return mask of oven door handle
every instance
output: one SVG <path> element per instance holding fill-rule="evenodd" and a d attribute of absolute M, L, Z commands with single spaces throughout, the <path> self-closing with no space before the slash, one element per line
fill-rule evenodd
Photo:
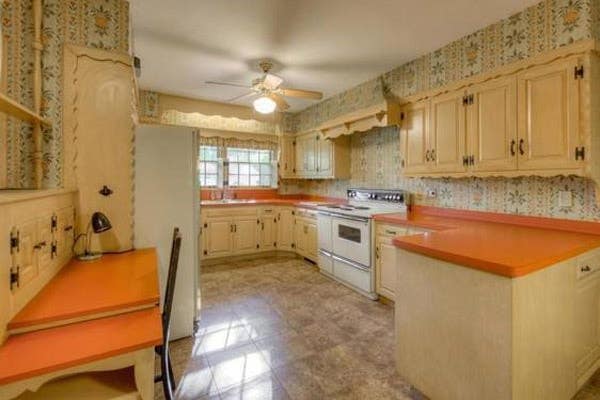
<path fill-rule="evenodd" d="M 326 216 L 330 216 L 333 214 L 326 212 L 320 211 L 319 210 L 317 214 L 320 215 Z"/>
<path fill-rule="evenodd" d="M 362 222 L 368 224 L 369 220 L 368 218 L 353 217 L 349 216 L 335 214 L 331 214 L 333 218 L 337 218 L 341 219 L 354 221 L 358 222 Z"/>
<path fill-rule="evenodd" d="M 362 271 L 370 272 L 370 268 L 363 265 L 333 254 L 330 256 L 335 260 L 344 263 L 357 269 L 364 270 Z"/>
<path fill-rule="evenodd" d="M 329 252 L 325 250 L 321 249 L 319 249 L 319 254 L 320 254 L 327 257 L 332 257 L 332 254 Z"/>

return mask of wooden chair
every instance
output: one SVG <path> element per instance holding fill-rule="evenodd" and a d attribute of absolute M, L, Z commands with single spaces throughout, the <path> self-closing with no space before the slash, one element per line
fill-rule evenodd
<path fill-rule="evenodd" d="M 156 352 L 160 358 L 160 362 L 161 374 L 155 377 L 155 382 L 162 382 L 165 400 L 172 400 L 174 391 L 177 387 L 173 374 L 169 351 L 170 330 L 171 322 L 171 315 L 175 286 L 179 256 L 182 238 L 177 226 L 174 230 L 165 294 L 162 316 L 163 337 L 163 341 L 162 345 L 156 347 Z"/>

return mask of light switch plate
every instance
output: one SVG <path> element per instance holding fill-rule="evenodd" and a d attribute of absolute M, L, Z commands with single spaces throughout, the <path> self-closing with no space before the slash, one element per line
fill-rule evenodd
<path fill-rule="evenodd" d="M 572 192 L 568 190 L 563 190 L 559 192 L 558 201 L 558 206 L 562 208 L 569 208 L 573 206 L 573 201 Z"/>

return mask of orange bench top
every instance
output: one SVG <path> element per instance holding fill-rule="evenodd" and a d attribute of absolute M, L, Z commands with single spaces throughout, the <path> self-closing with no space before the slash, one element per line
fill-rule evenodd
<path fill-rule="evenodd" d="M 115 356 L 162 344 L 162 332 L 159 308 L 156 306 L 149 309 L 52 328 L 10 336 L 0 348 L 0 385 L 5 384 Z"/>
<path fill-rule="evenodd" d="M 73 260 L 63 268 L 8 324 L 8 331 L 23 330 L 33 330 L 37 326 L 59 325 L 61 321 L 83 320 L 146 307 L 152 307 L 159 303 L 158 270 L 158 262 L 156 250 L 151 248 L 136 250 L 120 254 L 107 254 L 97 261 L 87 262 Z"/>
<path fill-rule="evenodd" d="M 510 278 L 520 277 L 581 254 L 587 251 L 600 247 L 600 223 L 543 218 L 516 216 L 477 212 L 448 210 L 416 206 L 416 210 L 408 215 L 382 214 L 375 217 L 375 221 L 429 229 L 429 233 L 395 237 L 392 242 L 400 248 L 452 263 Z"/>

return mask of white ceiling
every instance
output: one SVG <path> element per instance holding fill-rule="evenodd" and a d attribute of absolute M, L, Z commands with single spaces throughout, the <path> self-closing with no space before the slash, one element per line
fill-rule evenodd
<path fill-rule="evenodd" d="M 267 57 L 276 60 L 277 66 L 273 72 L 285 79 L 283 86 L 321 91 L 328 97 L 365 81 L 534 4 L 536 0 L 257 0 L 131 0 L 133 21 L 134 51 L 142 60 L 141 87 L 167 93 L 224 102 L 245 92 L 244 88 L 232 88 L 203 84 L 206 79 L 246 84 L 260 75 L 257 60 Z M 291 111 L 297 111 L 312 105 L 311 101 L 290 99 Z M 247 99 L 237 104 L 250 105 L 251 100 Z"/>

